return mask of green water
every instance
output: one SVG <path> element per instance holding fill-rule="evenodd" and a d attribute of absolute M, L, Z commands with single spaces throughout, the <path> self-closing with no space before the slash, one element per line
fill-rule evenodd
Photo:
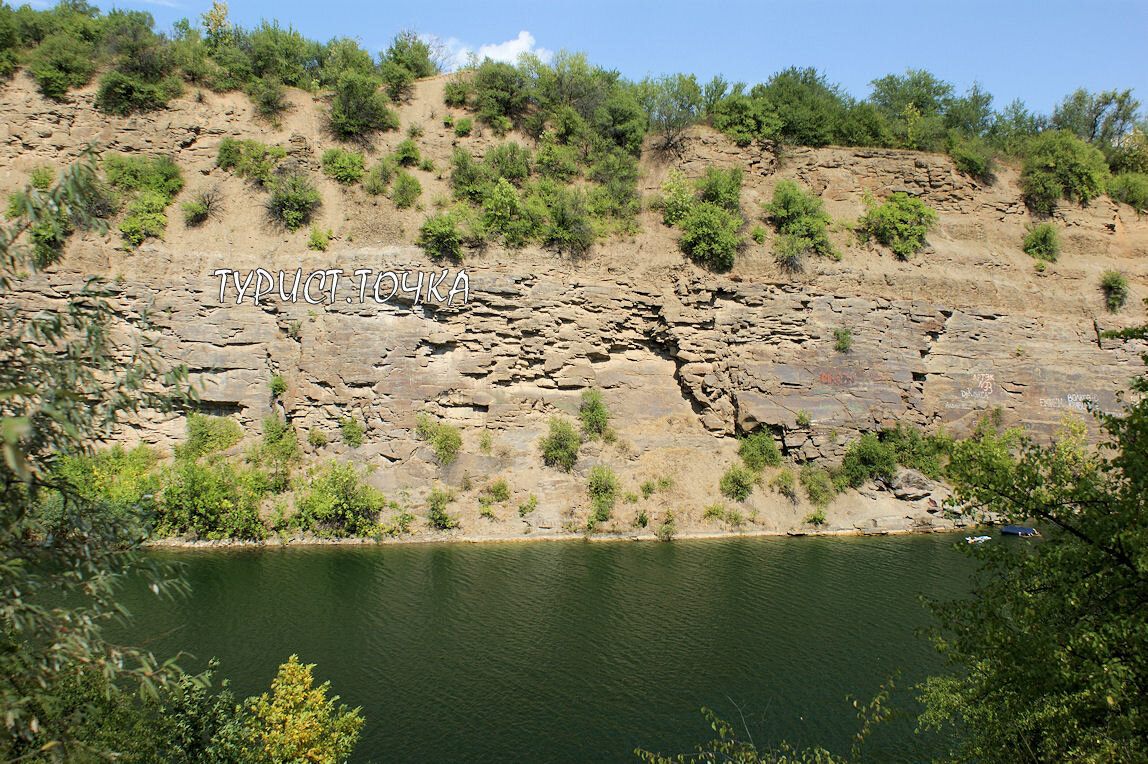
<path fill-rule="evenodd" d="M 157 552 L 155 556 L 183 561 L 193 593 L 186 601 L 159 601 L 141 588 L 128 593 L 135 620 L 130 636 L 162 655 L 183 647 L 195 655 L 184 668 L 196 668 L 215 655 L 240 697 L 265 690 L 280 662 L 296 652 L 351 705 L 362 706 L 366 721 L 356 754 L 356 761 L 633 761 L 632 750 L 639 745 L 666 753 L 692 751 L 709 730 L 698 709 L 707 705 L 728 718 L 743 713 L 756 742 L 821 742 L 843 750 L 856 726 L 848 695 L 868 699 L 889 676 L 900 671 L 899 687 L 908 687 L 942 666 L 927 641 L 913 633 L 930 622 L 917 595 L 947 598 L 964 595 L 972 563 L 953 547 L 957 536 L 867 538 L 758 538 L 650 543 L 573 542 Z M 911 718 L 890 723 L 874 741 L 883 759 L 918 758 L 941 741 L 913 735 Z"/>

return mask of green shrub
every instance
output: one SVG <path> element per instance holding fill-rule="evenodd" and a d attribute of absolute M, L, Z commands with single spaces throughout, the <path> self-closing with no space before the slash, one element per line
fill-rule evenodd
<path fill-rule="evenodd" d="M 587 191 L 587 200 L 591 213 L 600 218 L 611 218 L 620 222 L 625 226 L 633 226 L 635 217 L 640 208 L 640 202 L 637 190 L 638 170 L 637 161 L 634 156 L 624 151 L 616 149 L 604 154 L 597 154 L 588 170 L 587 175 L 594 183 Z"/>
<path fill-rule="evenodd" d="M 202 463 L 189 459 L 176 462 L 162 472 L 156 532 L 158 536 L 190 535 L 199 538 L 213 539 L 232 538 L 257 540 L 266 537 L 266 529 L 259 516 L 259 505 L 268 492 L 267 479 L 257 470 L 237 471 L 227 463 Z"/>
<path fill-rule="evenodd" d="M 618 479 L 614 473 L 609 467 L 599 465 L 591 468 L 588 484 L 588 491 L 592 500 L 591 525 L 607 521 L 610 517 L 620 491 Z"/>
<path fill-rule="evenodd" d="M 532 158 L 529 149 L 525 148 L 514 142 L 501 143 L 489 151 L 485 156 L 484 163 L 492 169 L 495 178 L 505 178 L 516 185 L 520 185 L 526 181 L 531 171 Z"/>
<path fill-rule="evenodd" d="M 643 498 L 648 498 L 655 493 L 657 487 L 655 481 L 646 481 L 641 484 L 640 488 Z"/>
<path fill-rule="evenodd" d="M 455 496 L 453 492 L 435 488 L 428 494 L 427 501 L 429 512 L 428 517 L 430 526 L 438 530 L 447 530 L 459 527 L 459 521 L 446 513 L 446 508 L 449 503 L 455 500 Z"/>
<path fill-rule="evenodd" d="M 410 71 L 415 78 L 429 77 L 440 73 L 440 68 L 434 59 L 434 51 L 431 45 L 413 30 L 405 29 L 395 35 L 383 55 L 383 59 L 400 65 Z"/>
<path fill-rule="evenodd" d="M 1148 210 L 1148 174 L 1140 172 L 1125 172 L 1111 177 L 1107 185 L 1107 192 L 1113 200 L 1130 205 L 1141 215 Z"/>
<path fill-rule="evenodd" d="M 743 515 L 735 509 L 730 508 L 726 513 L 725 520 L 732 528 L 737 528 L 743 525 L 744 521 Z"/>
<path fill-rule="evenodd" d="M 524 517 L 534 511 L 537 507 L 537 497 L 531 493 L 527 501 L 519 506 L 518 511 L 520 517 Z"/>
<path fill-rule="evenodd" d="M 270 184 L 274 178 L 274 171 L 279 161 L 287 155 L 283 146 L 268 145 L 252 140 L 237 140 L 225 137 L 219 146 L 216 163 L 221 169 L 234 171 L 238 176 L 246 178 L 257 185 L 264 186 Z"/>
<path fill-rule="evenodd" d="M 673 513 L 667 512 L 663 521 L 656 530 L 655 534 L 660 541 L 667 542 L 671 541 L 676 533 L 676 527 Z"/>
<path fill-rule="evenodd" d="M 942 475 L 941 459 L 949 452 L 953 440 L 943 432 L 934 435 L 924 436 L 918 428 L 910 426 L 902 427 L 899 423 L 896 427 L 882 431 L 879 436 L 881 441 L 893 450 L 897 463 L 918 471 L 935 480 L 941 479 Z"/>
<path fill-rule="evenodd" d="M 742 244 L 738 231 L 742 222 L 739 216 L 712 203 L 704 202 L 696 205 L 686 216 L 682 222 L 683 234 L 679 243 L 682 250 L 695 261 L 720 271 L 728 270 L 733 266 L 736 253 Z"/>
<path fill-rule="evenodd" d="M 311 428 L 308 433 L 308 441 L 311 446 L 315 448 L 320 448 L 326 445 L 329 440 L 323 431 L 317 428 Z"/>
<path fill-rule="evenodd" d="M 212 217 L 216 215 L 222 206 L 222 194 L 217 188 L 213 187 L 197 192 L 191 201 L 181 203 L 185 226 L 194 227 L 202 224 Z"/>
<path fill-rule="evenodd" d="M 795 416 L 795 421 L 798 427 L 808 427 L 811 422 L 811 415 L 806 409 L 800 409 Z"/>
<path fill-rule="evenodd" d="M 379 160 L 367 173 L 363 183 L 365 192 L 374 196 L 385 194 L 395 171 L 395 167 L 392 159 L 385 158 Z"/>
<path fill-rule="evenodd" d="M 798 499 L 796 491 L 796 480 L 794 474 L 790 469 L 786 468 L 779 471 L 769 484 L 779 493 L 789 499 L 796 504 Z"/>
<path fill-rule="evenodd" d="M 131 193 L 149 190 L 153 191 L 168 201 L 183 188 L 184 182 L 179 168 L 171 157 L 163 156 L 152 158 L 141 156 L 130 156 L 119 154 L 112 154 L 104 160 L 103 165 L 109 184 L 118 190 Z"/>
<path fill-rule="evenodd" d="M 148 82 L 139 77 L 126 74 L 118 70 L 112 70 L 101 76 L 95 103 L 98 108 L 106 113 L 121 116 L 126 116 L 134 113 L 150 111 L 165 107 L 169 101 L 182 93 L 182 83 L 178 76 L 173 75 L 156 82 Z"/>
<path fill-rule="evenodd" d="M 738 453 L 746 467 L 755 472 L 761 472 L 767 467 L 779 466 L 781 462 L 781 455 L 771 433 L 763 429 L 759 429 L 758 431 L 740 440 Z"/>
<path fill-rule="evenodd" d="M 462 439 L 458 428 L 446 423 L 441 423 L 434 420 L 427 414 L 419 414 L 416 418 L 415 434 L 420 439 L 429 442 L 433 448 L 440 463 L 445 466 L 453 462 L 456 458 L 462 444 Z"/>
<path fill-rule="evenodd" d="M 493 179 L 490 167 L 483 163 L 475 160 L 469 151 L 460 146 L 456 146 L 452 152 L 451 159 L 451 183 L 453 195 L 457 198 L 464 198 L 480 204 L 488 197 L 493 187 Z"/>
<path fill-rule="evenodd" d="M 326 251 L 333 234 L 332 229 L 324 229 L 316 225 L 312 226 L 309 238 L 307 244 L 307 248 L 318 251 Z"/>
<path fill-rule="evenodd" d="M 668 225 L 681 225 L 697 203 L 696 194 L 694 189 L 680 170 L 671 169 L 661 187 L 662 194 L 660 204 L 663 215 L 663 222 Z"/>
<path fill-rule="evenodd" d="M 51 186 L 55 177 L 55 171 L 50 165 L 43 165 L 33 168 L 30 174 L 30 185 L 34 188 L 40 190 L 48 190 Z"/>
<path fill-rule="evenodd" d="M 834 480 L 835 486 L 840 490 L 859 487 L 870 480 L 880 479 L 888 483 L 893 482 L 897 469 L 896 454 L 891 444 L 881 441 L 877 435 L 872 433 L 866 433 L 849 445 Z"/>
<path fill-rule="evenodd" d="M 1058 233 L 1054 225 L 1049 222 L 1042 222 L 1031 227 L 1024 237 L 1023 249 L 1026 253 L 1039 260 L 1051 262 L 1056 262 L 1059 256 L 1060 248 Z"/>
<path fill-rule="evenodd" d="M 383 496 L 374 488 L 363 483 L 357 470 L 353 464 L 340 464 L 330 461 L 308 480 L 306 488 L 296 502 L 298 513 L 292 520 L 303 528 L 325 535 L 373 535 L 379 532 L 377 518 L 386 503 Z"/>
<path fill-rule="evenodd" d="M 726 509 L 723 503 L 717 502 L 704 508 L 702 520 L 714 519 L 720 519 L 724 518 Z"/>
<path fill-rule="evenodd" d="M 751 232 L 751 237 L 757 244 L 764 244 L 766 239 L 766 229 L 760 225 L 755 225 Z"/>
<path fill-rule="evenodd" d="M 482 494 L 487 497 L 491 502 L 503 503 L 509 501 L 510 497 L 510 489 L 505 479 L 499 479 L 484 488 Z"/>
<path fill-rule="evenodd" d="M 574 147 L 558 143 L 553 130 L 546 130 L 541 137 L 535 157 L 535 166 L 540 174 L 547 178 L 564 182 L 568 181 L 579 174 L 578 155 Z"/>
<path fill-rule="evenodd" d="M 314 211 L 321 203 L 322 197 L 306 175 L 299 171 L 279 178 L 273 184 L 270 196 L 266 204 L 267 213 L 272 220 L 282 225 L 289 231 L 294 232 L 309 222 Z"/>
<path fill-rule="evenodd" d="M 67 210 L 60 209 L 54 214 L 45 214 L 40 222 L 31 224 L 28 233 L 33 245 L 33 254 L 36 268 L 44 268 L 58 260 L 68 237 L 73 229 Z M 9 207 L 6 215 L 11 219 L 24 217 L 30 205 L 30 200 L 25 192 L 16 192 L 9 196 Z"/>
<path fill-rule="evenodd" d="M 1118 312 L 1127 301 L 1128 293 L 1128 283 L 1126 277 L 1118 271 L 1108 270 L 1102 275 L 1100 287 L 1105 299 L 1106 306 L 1109 312 Z"/>
<path fill-rule="evenodd" d="M 824 509 L 819 508 L 805 515 L 804 522 L 807 524 L 818 526 L 826 524 L 827 520 Z"/>
<path fill-rule="evenodd" d="M 394 61 L 384 60 L 380 66 L 380 73 L 384 87 L 391 102 L 399 102 L 410 92 L 412 84 L 415 78 L 414 73 L 405 66 Z"/>
<path fill-rule="evenodd" d="M 648 513 L 645 509 L 641 509 L 637 514 L 633 523 L 635 527 L 645 528 L 648 527 L 649 521 L 649 517 Z"/>
<path fill-rule="evenodd" d="M 397 130 L 399 126 L 399 118 L 387 105 L 385 97 L 379 92 L 377 83 L 369 74 L 348 70 L 339 75 L 328 117 L 329 129 L 337 138 L 345 140 L 362 140 L 379 131 Z"/>
<path fill-rule="evenodd" d="M 550 199 L 546 225 L 541 234 L 543 243 L 554 248 L 560 253 L 569 253 L 575 256 L 585 255 L 597 237 L 585 201 L 585 197 L 580 189 L 574 188 L 559 187 Z"/>
<path fill-rule="evenodd" d="M 183 444 L 177 445 L 174 450 L 177 458 L 193 459 L 227 449 L 239 441 L 242 436 L 242 431 L 238 423 L 228 417 L 220 417 L 205 415 L 193 412 L 186 416 L 187 437 Z"/>
<path fill-rule="evenodd" d="M 247 86 L 247 94 L 251 101 L 257 116 L 274 126 L 278 126 L 280 116 L 287 108 L 286 93 L 280 81 L 273 76 L 269 76 L 256 79 Z"/>
<path fill-rule="evenodd" d="M 518 120 L 529 106 L 529 86 L 524 73 L 513 65 L 486 59 L 475 73 L 473 81 L 475 105 L 480 119 L 489 124 L 500 122 L 499 117 L 505 117 L 509 120 Z"/>
<path fill-rule="evenodd" d="M 287 388 L 286 382 L 280 374 L 274 374 L 270 381 L 270 391 L 273 397 L 277 397 L 286 392 Z"/>
<path fill-rule="evenodd" d="M 454 127 L 454 132 L 456 137 L 465 137 L 469 136 L 473 128 L 473 120 L 469 116 L 456 120 Z"/>
<path fill-rule="evenodd" d="M 359 182 L 363 176 L 364 168 L 364 157 L 362 153 L 351 152 L 338 148 L 330 148 L 323 152 L 321 162 L 324 173 L 338 182 L 345 185 Z"/>
<path fill-rule="evenodd" d="M 357 448 L 362 445 L 365 431 L 363 425 L 356 419 L 352 417 L 347 417 L 339 420 L 339 426 L 343 441 L 352 448 Z"/>
<path fill-rule="evenodd" d="M 794 181 L 783 179 L 778 181 L 771 202 L 762 206 L 768 219 L 780 235 L 776 250 L 785 252 L 784 264 L 779 256 L 779 262 L 785 270 L 801 271 L 803 254 L 809 251 L 839 259 L 839 254 L 828 239 L 828 225 L 832 221 L 823 208 L 823 201 L 811 193 L 806 193 Z"/>
<path fill-rule="evenodd" d="M 823 509 L 831 502 L 836 493 L 832 479 L 826 470 L 822 468 L 817 468 L 807 464 L 802 469 L 800 475 L 800 482 L 804 489 L 808 498 L 815 506 Z"/>
<path fill-rule="evenodd" d="M 996 167 L 994 152 L 982 138 L 966 136 L 951 131 L 947 141 L 947 152 L 958 170 L 966 175 L 987 184 L 993 180 Z"/>
<path fill-rule="evenodd" d="M 773 108 L 761 98 L 751 97 L 742 93 L 734 93 L 722 99 L 716 104 L 712 111 L 713 126 L 740 146 L 746 146 L 756 141 L 770 141 L 778 139 L 781 126 L 781 122 Z"/>
<path fill-rule="evenodd" d="M 751 495 L 757 476 L 751 471 L 739 465 L 733 465 L 724 473 L 719 482 L 719 489 L 723 496 L 738 501 L 744 501 Z"/>
<path fill-rule="evenodd" d="M 568 422 L 554 417 L 549 421 L 549 433 L 541 440 L 541 451 L 544 464 L 570 472 L 576 462 L 581 442 L 581 438 L 575 429 Z"/>
<path fill-rule="evenodd" d="M 28 72 L 37 82 L 42 93 L 49 98 L 61 101 L 69 89 L 83 86 L 89 82 L 96 69 L 95 51 L 88 42 L 66 31 L 58 31 L 44 38 L 29 55 Z"/>
<path fill-rule="evenodd" d="M 417 145 L 414 140 L 408 138 L 399 143 L 394 154 L 394 158 L 398 165 L 405 167 L 413 167 L 418 165 L 420 160 L 420 153 Z"/>
<path fill-rule="evenodd" d="M 144 518 L 154 506 L 154 497 L 159 493 L 160 477 L 156 469 L 157 457 L 153 450 L 142 443 L 129 451 L 118 445 L 89 454 L 61 456 L 53 467 L 52 482 L 61 488 L 66 485 L 75 495 L 98 507 L 98 519 L 124 523 L 127 528 Z M 47 532 L 58 536 L 74 526 L 68 514 L 63 496 L 58 489 L 41 493 L 41 501 L 35 512 L 35 520 Z"/>
<path fill-rule="evenodd" d="M 413 176 L 403 170 L 398 170 L 396 174 L 391 198 L 397 208 L 402 209 L 412 207 L 422 192 L 421 183 Z"/>
<path fill-rule="evenodd" d="M 460 79 L 456 79 L 448 81 L 444 84 L 443 93 L 444 102 L 447 106 L 458 107 L 465 106 L 469 98 L 473 92 L 473 88 L 470 82 Z"/>
<path fill-rule="evenodd" d="M 880 206 L 871 198 L 866 199 L 867 213 L 859 220 L 861 236 L 866 239 L 871 238 L 892 249 L 900 259 L 906 259 L 924 246 L 926 233 L 937 222 L 937 213 L 920 200 L 901 192 L 894 192 Z"/>
<path fill-rule="evenodd" d="M 696 183 L 700 201 L 714 204 L 733 213 L 740 213 L 740 196 L 742 181 L 742 172 L 740 168 L 734 167 L 724 171 L 714 167 L 707 167 L 705 173 Z"/>
<path fill-rule="evenodd" d="M 463 235 L 458 226 L 457 215 L 448 211 L 435 214 L 427 218 L 420 227 L 418 236 L 415 243 L 423 249 L 430 257 L 443 257 L 457 262 L 462 260 L 462 249 Z"/>
<path fill-rule="evenodd" d="M 292 465 L 298 461 L 301 451 L 294 426 L 282 420 L 276 415 L 269 415 L 262 420 L 262 435 L 259 447 L 248 457 L 258 465 L 266 465 L 271 467 L 269 487 L 276 492 L 281 492 L 287 489 Z"/>
<path fill-rule="evenodd" d="M 797 273 L 803 270 L 806 259 L 813 252 L 811 240 L 798 236 L 789 234 L 782 234 L 774 240 L 774 257 L 779 267 L 784 271 L 792 273 Z"/>
<path fill-rule="evenodd" d="M 136 247 L 149 237 L 163 239 L 166 231 L 167 217 L 164 211 L 170 199 L 151 189 L 145 189 L 128 203 L 125 216 L 118 227 L 126 243 Z"/>
<path fill-rule="evenodd" d="M 592 438 L 598 438 L 606 433 L 610 415 L 599 390 L 583 390 L 579 411 L 579 417 L 581 421 L 583 431 Z"/>
<path fill-rule="evenodd" d="M 835 341 L 834 346 L 835 352 L 847 353 L 852 349 L 853 341 L 852 331 L 848 328 L 841 328 L 833 330 Z"/>
<path fill-rule="evenodd" d="M 1085 204 L 1103 192 L 1107 173 L 1107 164 L 1101 151 L 1078 138 L 1068 130 L 1044 131 L 1029 141 L 1022 165 L 1021 184 L 1025 202 L 1035 212 L 1050 214 L 1059 200 L 1065 198 Z"/>
<path fill-rule="evenodd" d="M 517 189 L 504 178 L 500 178 L 483 203 L 483 226 L 492 234 L 500 234 L 506 247 L 516 248 L 524 246 L 536 233 L 539 227 L 539 221 L 532 208 L 525 205 Z"/>

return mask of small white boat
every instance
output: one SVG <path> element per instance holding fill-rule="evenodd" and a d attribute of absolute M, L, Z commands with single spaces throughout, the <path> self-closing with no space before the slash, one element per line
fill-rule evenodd
<path fill-rule="evenodd" d="M 989 541 L 992 537 L 985 535 L 980 536 L 970 536 L 965 539 L 967 543 L 972 544 L 978 544 L 983 543 Z"/>

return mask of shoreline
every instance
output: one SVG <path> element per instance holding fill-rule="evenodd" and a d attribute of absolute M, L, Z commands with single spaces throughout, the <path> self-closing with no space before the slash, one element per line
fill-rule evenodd
<path fill-rule="evenodd" d="M 260 540 L 223 539 L 217 540 L 193 541 L 174 538 L 150 539 L 140 545 L 147 549 L 197 550 L 255 549 L 272 548 L 338 546 L 380 546 L 439 543 L 444 544 L 474 544 L 579 541 L 597 543 L 662 541 L 655 533 L 632 534 L 608 533 L 564 533 L 524 534 L 520 536 L 486 535 L 434 536 L 412 536 L 376 539 L 368 537 L 325 538 L 312 536 L 293 536 L 285 539 L 271 538 Z M 711 540 L 754 537 L 853 537 L 938 534 L 956 534 L 981 526 L 969 526 L 965 528 L 949 528 L 927 527 L 876 530 L 839 528 L 835 529 L 802 531 L 792 530 L 709 531 L 675 533 L 671 541 Z"/>

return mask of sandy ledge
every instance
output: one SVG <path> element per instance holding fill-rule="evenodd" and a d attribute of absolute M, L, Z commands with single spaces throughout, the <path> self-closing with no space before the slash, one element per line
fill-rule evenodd
<path fill-rule="evenodd" d="M 562 532 L 558 533 L 535 533 L 515 535 L 501 534 L 463 534 L 411 535 L 403 537 L 378 539 L 361 537 L 327 538 L 305 535 L 275 537 L 257 541 L 228 539 L 195 541 L 175 538 L 154 539 L 144 542 L 143 547 L 153 549 L 190 549 L 279 548 L 293 546 L 384 545 L 437 543 L 471 544 L 561 541 L 611 542 L 642 541 L 661 541 L 653 532 L 631 534 L 603 532 L 592 534 Z M 755 537 L 878 536 L 941 533 L 955 534 L 969 529 L 951 526 L 943 527 L 921 527 L 902 529 L 850 529 L 840 528 L 802 531 L 794 530 L 757 530 L 675 533 L 672 541 Z"/>

